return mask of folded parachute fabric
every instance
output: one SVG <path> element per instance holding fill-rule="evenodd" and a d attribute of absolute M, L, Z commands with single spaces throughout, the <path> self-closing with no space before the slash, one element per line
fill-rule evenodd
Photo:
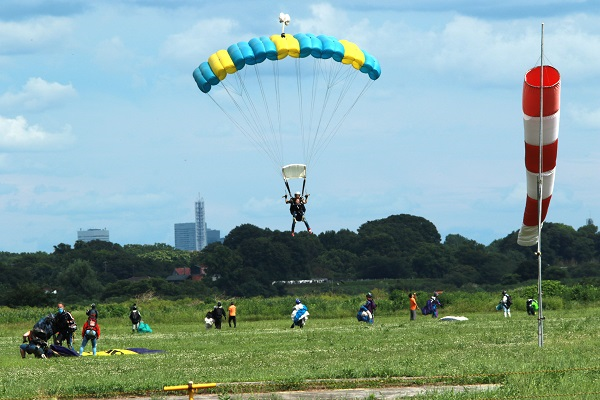
<path fill-rule="evenodd" d="M 133 355 L 144 354 L 164 352 L 163 350 L 153 350 L 142 348 L 128 348 L 126 349 L 111 349 L 103 351 L 97 351 L 96 355 L 99 356 L 125 355 Z M 94 354 L 88 351 L 81 354 L 83 356 L 91 356 Z"/>
<path fill-rule="evenodd" d="M 76 357 L 80 355 L 77 352 L 66 347 L 61 346 L 52 344 L 49 349 L 46 353 L 47 358 L 48 357 L 62 356 L 69 357 L 74 356 Z"/>

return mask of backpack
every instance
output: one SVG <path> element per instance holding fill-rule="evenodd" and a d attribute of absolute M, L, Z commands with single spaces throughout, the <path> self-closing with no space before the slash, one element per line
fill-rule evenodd
<path fill-rule="evenodd" d="M 361 305 L 359 310 L 357 314 L 357 320 L 361 322 L 368 322 L 369 320 L 369 312 L 365 305 Z"/>
<path fill-rule="evenodd" d="M 55 332 L 54 326 L 55 322 L 54 316 L 53 314 L 49 314 L 43 317 L 37 322 L 35 324 L 33 328 L 33 332 L 37 330 L 40 334 L 39 337 L 45 339 L 43 340 L 48 340 Z"/>
<path fill-rule="evenodd" d="M 141 316 L 138 310 L 132 310 L 130 316 L 130 318 L 133 323 L 137 323 L 141 321 Z"/>
<path fill-rule="evenodd" d="M 85 333 L 85 337 L 88 339 L 92 339 L 97 338 L 97 325 L 94 319 L 90 319 L 88 323 L 88 329 L 86 329 Z"/>
<path fill-rule="evenodd" d="M 512 299 L 510 295 L 508 294 L 506 294 L 506 307 L 509 308 L 511 307 L 512 303 Z"/>

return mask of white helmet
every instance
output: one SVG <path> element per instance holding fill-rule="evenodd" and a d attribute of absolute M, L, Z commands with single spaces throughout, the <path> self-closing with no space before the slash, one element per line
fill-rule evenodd
<path fill-rule="evenodd" d="M 295 192 L 295 196 L 299 196 L 302 194 L 299 192 Z"/>

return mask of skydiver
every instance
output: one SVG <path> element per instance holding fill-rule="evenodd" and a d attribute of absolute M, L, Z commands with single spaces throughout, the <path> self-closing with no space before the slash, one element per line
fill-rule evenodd
<path fill-rule="evenodd" d="M 304 205 L 307 204 L 309 194 L 306 194 L 303 199 L 300 192 L 296 192 L 293 198 L 288 200 L 287 194 L 284 196 L 286 204 L 290 204 L 290 212 L 293 217 L 291 232 L 292 236 L 295 236 L 295 229 L 296 221 L 303 221 L 309 233 L 312 234 L 312 231 L 307 221 L 304 216 L 306 209 Z"/>

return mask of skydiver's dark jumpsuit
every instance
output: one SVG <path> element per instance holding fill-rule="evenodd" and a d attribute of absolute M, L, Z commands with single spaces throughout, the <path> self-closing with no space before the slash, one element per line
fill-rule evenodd
<path fill-rule="evenodd" d="M 290 204 L 290 212 L 293 217 L 291 231 L 293 235 L 295 230 L 296 221 L 303 221 L 309 233 L 313 233 L 309 225 L 304 216 L 306 209 L 304 205 L 306 201 L 299 197 L 295 197 L 285 201 Z M 298 202 L 295 201 L 298 200 Z"/>

